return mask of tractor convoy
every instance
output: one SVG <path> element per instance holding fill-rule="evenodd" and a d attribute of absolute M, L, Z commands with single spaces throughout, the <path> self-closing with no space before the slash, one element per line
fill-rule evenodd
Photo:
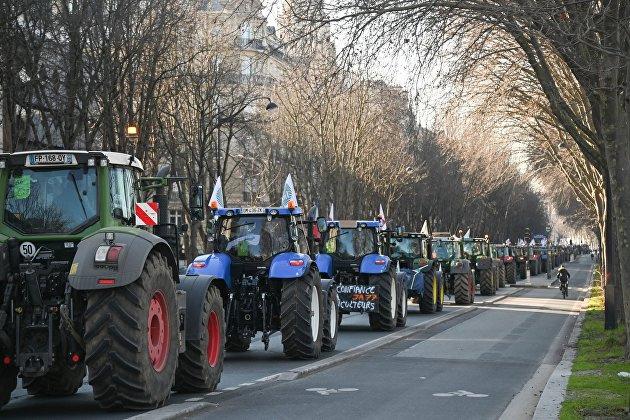
<path fill-rule="evenodd" d="M 535 236 L 532 243 L 490 245 L 489 236 L 474 238 L 468 233 L 431 232 L 427 222 L 419 232 L 387 228 L 382 210 L 376 219 L 347 220 L 319 217 L 315 206 L 305 215 L 290 176 L 285 181 L 279 207 L 232 207 L 225 205 L 221 179 L 217 180 L 208 204 L 202 186 L 191 187 L 188 220 L 207 223 L 208 252 L 196 257 L 180 275 L 179 263 L 180 241 L 188 226 L 169 223 L 169 193 L 175 184 L 185 180 L 165 165 L 153 177 L 142 177 L 143 165 L 132 155 L 114 152 L 53 150 L 0 154 L 0 203 L 4 208 L 0 225 L 0 408 L 9 402 L 18 380 L 30 395 L 68 396 L 77 392 L 87 374 L 97 404 L 106 409 L 151 409 L 164 405 L 172 392 L 214 392 L 222 376 L 225 352 L 246 352 L 257 339 L 268 349 L 272 334 L 279 333 L 286 358 L 315 359 L 323 352 L 334 352 L 343 316 L 355 312 L 366 314 L 371 330 L 388 331 L 407 325 L 408 301 L 427 314 L 443 311 L 446 295 L 462 306 L 474 303 L 477 286 L 481 295 L 493 295 L 503 285 L 553 269 L 570 258 L 570 249 L 550 244 L 545 236 Z"/>

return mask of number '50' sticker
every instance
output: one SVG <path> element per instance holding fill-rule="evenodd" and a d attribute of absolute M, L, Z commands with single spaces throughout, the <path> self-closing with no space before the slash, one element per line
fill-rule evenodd
<path fill-rule="evenodd" d="M 24 242 L 20 245 L 19 250 L 20 252 L 23 257 L 28 259 L 32 258 L 35 254 L 36 250 L 36 248 L 34 244 L 30 242 Z"/>

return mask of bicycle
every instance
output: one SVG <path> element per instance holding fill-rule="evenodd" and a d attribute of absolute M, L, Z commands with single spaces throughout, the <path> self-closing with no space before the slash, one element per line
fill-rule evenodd
<path fill-rule="evenodd" d="M 561 282 L 560 285 L 560 290 L 563 296 L 563 300 L 564 298 L 565 300 L 568 295 L 568 282 Z"/>

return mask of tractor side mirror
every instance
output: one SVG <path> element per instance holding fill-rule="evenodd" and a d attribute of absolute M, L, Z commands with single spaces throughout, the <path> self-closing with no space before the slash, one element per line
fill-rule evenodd
<path fill-rule="evenodd" d="M 216 226 L 214 218 L 207 221 L 206 230 L 208 237 L 209 242 L 214 240 L 214 236 L 216 232 Z"/>
<path fill-rule="evenodd" d="M 299 238 L 299 234 L 297 225 L 293 222 L 291 222 L 289 226 L 289 232 L 292 241 L 297 241 Z"/>
<path fill-rule="evenodd" d="M 318 217 L 316 221 L 317 228 L 320 233 L 324 233 L 327 229 L 327 223 L 325 218 L 323 217 Z"/>
<path fill-rule="evenodd" d="M 203 185 L 196 185 L 191 188 L 189 199 L 189 204 L 191 220 L 196 221 L 202 221 L 205 217 L 205 209 L 203 201 Z"/>

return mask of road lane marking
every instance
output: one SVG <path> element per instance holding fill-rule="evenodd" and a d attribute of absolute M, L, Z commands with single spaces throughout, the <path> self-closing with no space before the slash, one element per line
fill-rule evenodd
<path fill-rule="evenodd" d="M 440 397 L 448 397 L 457 396 L 471 398 L 481 398 L 490 397 L 488 396 L 490 395 L 486 394 L 475 393 L 463 390 L 459 390 L 457 391 L 442 393 L 434 393 L 433 396 Z"/>
<path fill-rule="evenodd" d="M 321 395 L 327 396 L 329 395 L 338 393 L 343 392 L 353 392 L 358 391 L 358 388 L 341 388 L 337 389 L 321 388 L 309 388 L 305 390 L 308 392 L 315 392 Z"/>

